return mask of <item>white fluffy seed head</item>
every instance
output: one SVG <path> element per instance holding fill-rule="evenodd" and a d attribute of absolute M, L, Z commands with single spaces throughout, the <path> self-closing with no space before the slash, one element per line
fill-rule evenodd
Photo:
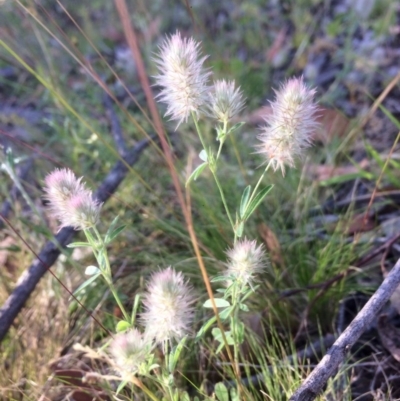
<path fill-rule="evenodd" d="M 178 125 L 187 120 L 193 111 L 197 119 L 206 100 L 208 88 L 207 81 L 211 73 L 202 67 L 207 56 L 201 56 L 200 48 L 200 44 L 192 38 L 182 38 L 180 33 L 178 32 L 165 40 L 160 47 L 159 52 L 155 60 L 159 70 L 159 75 L 155 76 L 156 83 L 163 88 L 157 97 L 160 101 L 167 104 L 167 110 L 165 115 L 178 122 Z"/>
<path fill-rule="evenodd" d="M 304 83 L 302 77 L 288 80 L 276 93 L 276 98 L 274 102 L 271 102 L 272 114 L 265 116 L 266 125 L 261 128 L 262 132 L 258 135 L 258 139 L 263 143 L 257 146 L 257 152 L 265 156 L 268 163 L 271 164 L 275 171 L 279 168 L 285 173 L 285 164 L 293 168 L 295 158 L 303 155 L 305 149 L 311 146 L 312 138 L 313 133 L 318 126 L 316 119 L 316 115 L 318 108 L 314 102 L 314 96 L 316 91 L 307 87 Z"/>
<path fill-rule="evenodd" d="M 146 359 L 150 350 L 150 346 L 145 340 L 140 332 L 136 329 L 132 329 L 123 333 L 118 333 L 111 342 L 109 350 L 112 358 L 114 362 L 114 366 L 117 372 L 123 377 L 129 377 L 129 375 L 135 374 L 138 370 L 140 366 Z"/>
<path fill-rule="evenodd" d="M 244 285 L 251 284 L 254 280 L 256 275 L 264 270 L 267 265 L 267 258 L 262 244 L 257 247 L 257 242 L 245 239 L 236 242 L 233 248 L 229 249 L 226 253 L 228 258 L 226 275 L 233 277 Z"/>
<path fill-rule="evenodd" d="M 209 96 L 209 101 L 207 105 L 207 114 L 211 117 L 224 124 L 228 123 L 234 117 L 238 115 L 245 105 L 245 100 L 239 87 L 235 89 L 235 81 L 216 80 Z"/>
<path fill-rule="evenodd" d="M 169 267 L 153 274 L 148 284 L 146 294 L 143 302 L 146 309 L 140 318 L 145 326 L 145 333 L 147 340 L 155 340 L 156 343 L 163 344 L 173 339 L 178 340 L 185 336 L 190 330 L 190 326 L 193 318 L 193 306 L 194 298 L 192 294 L 192 289 L 185 280 L 183 274 Z"/>

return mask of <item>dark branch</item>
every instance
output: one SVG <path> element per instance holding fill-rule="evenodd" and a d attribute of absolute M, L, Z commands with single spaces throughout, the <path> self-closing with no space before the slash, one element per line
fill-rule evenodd
<path fill-rule="evenodd" d="M 400 258 L 374 294 L 343 333 L 339 337 L 317 366 L 298 389 L 290 399 L 290 401 L 312 401 L 320 394 L 329 379 L 336 374 L 340 365 L 346 357 L 347 353 L 359 338 L 369 327 L 379 312 L 389 299 L 393 293 L 400 284 Z"/>
<path fill-rule="evenodd" d="M 106 114 L 111 126 L 111 133 L 114 139 L 115 144 L 118 152 L 123 158 L 127 152 L 127 148 L 125 140 L 123 135 L 123 131 L 120 122 L 114 109 L 112 106 L 112 100 L 110 96 L 105 92 L 103 103 L 106 111 Z"/>

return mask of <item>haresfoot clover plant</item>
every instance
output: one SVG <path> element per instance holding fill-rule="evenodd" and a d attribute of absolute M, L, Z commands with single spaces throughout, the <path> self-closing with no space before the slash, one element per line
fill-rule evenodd
<path fill-rule="evenodd" d="M 106 248 L 121 232 L 125 226 L 117 226 L 117 217 L 111 224 L 105 236 L 101 236 L 98 229 L 100 205 L 93 197 L 91 191 L 87 189 L 81 178 L 77 178 L 70 169 L 53 170 L 45 179 L 46 198 L 49 202 L 49 208 L 54 217 L 61 221 L 62 227 L 71 226 L 84 232 L 87 242 L 77 242 L 69 244 L 69 247 L 90 247 L 99 266 L 87 266 L 85 274 L 91 277 L 76 290 L 75 294 L 81 291 L 101 276 L 108 286 L 122 312 L 123 318 L 116 326 L 117 333 L 110 343 L 109 350 L 114 369 L 121 378 L 121 388 L 129 382 L 136 383 L 136 375 L 148 375 L 160 366 L 154 362 L 155 349 L 160 343 L 164 352 L 165 365 L 155 373 L 155 378 L 166 391 L 172 394 L 176 389 L 174 383 L 174 371 L 179 360 L 179 356 L 186 341 L 186 335 L 191 332 L 191 325 L 194 311 L 193 304 L 195 300 L 192 289 L 182 274 L 169 267 L 152 275 L 143 298 L 144 310 L 140 320 L 144 328 L 143 333 L 135 327 L 136 315 L 139 304 L 139 297 L 135 298 L 133 311 L 130 315 L 125 308 L 114 286 L 111 267 Z"/>
<path fill-rule="evenodd" d="M 235 85 L 234 81 L 217 80 L 209 93 L 206 105 L 203 96 L 207 78 L 202 69 L 202 64 L 205 59 L 196 54 L 199 45 L 191 39 L 182 40 L 180 34 L 176 34 L 162 47 L 157 59 L 159 74 L 156 81 L 164 87 L 158 99 L 167 104 L 167 115 L 173 114 L 180 122 L 187 119 L 191 114 L 202 148 L 198 155 L 203 162 L 193 172 L 187 181 L 186 185 L 199 177 L 207 166 L 214 177 L 229 222 L 233 231 L 233 247 L 227 251 L 228 259 L 226 272 L 221 276 L 213 278 L 213 282 L 224 281 L 227 287 L 219 290 L 223 297 L 206 300 L 204 306 L 210 308 L 216 305 L 220 310 L 220 319 L 229 321 L 229 329 L 222 333 L 220 327 L 212 329 L 213 335 L 220 344 L 218 351 L 224 346 L 233 345 L 235 369 L 239 373 L 239 345 L 244 341 L 244 326 L 239 317 L 239 311 L 247 311 L 246 299 L 258 288 L 252 285 L 256 275 L 266 268 L 267 260 L 263 246 L 257 246 L 256 241 L 240 240 L 243 235 L 246 222 L 272 189 L 272 185 L 261 187 L 264 177 L 270 166 L 275 170 L 280 169 L 285 175 L 285 166 L 294 167 L 294 159 L 302 156 L 306 148 L 311 146 L 312 135 L 318 124 L 316 120 L 317 107 L 314 101 L 315 90 L 307 88 L 302 78 L 293 78 L 287 81 L 276 94 L 276 100 L 271 103 L 272 113 L 265 117 L 266 125 L 262 127 L 258 138 L 261 143 L 256 146 L 257 150 L 266 160 L 266 166 L 254 187 L 248 185 L 243 191 L 242 198 L 234 215 L 230 210 L 218 174 L 218 164 L 226 138 L 241 127 L 243 123 L 231 124 L 244 107 L 244 98 L 240 88 Z M 217 151 L 207 142 L 199 124 L 200 115 L 205 115 L 217 122 L 215 129 L 217 133 L 216 139 L 219 143 Z M 171 71 L 176 71 L 177 65 L 182 66 L 192 65 L 190 80 L 184 73 L 173 73 L 174 88 L 185 88 L 181 92 L 180 97 L 196 93 L 196 101 L 189 103 L 186 99 L 186 107 L 182 107 L 172 87 Z M 198 337 L 202 335 L 204 331 L 214 321 L 212 317 L 199 332 Z M 191 53 L 191 63 L 187 63 L 186 56 Z M 172 47 L 175 58 L 170 57 Z"/>
<path fill-rule="evenodd" d="M 212 72 L 203 65 L 208 56 L 202 56 L 199 43 L 192 38 L 184 39 L 178 31 L 163 41 L 155 60 L 160 74 L 154 78 L 161 89 L 157 99 L 167 105 L 166 116 L 177 122 L 177 127 L 192 118 L 202 146 L 199 155 L 203 163 L 195 169 L 185 185 L 197 179 L 206 167 L 210 170 L 217 185 L 226 214 L 233 233 L 233 244 L 227 251 L 226 270 L 211 281 L 224 283 L 223 288 L 218 289 L 220 296 L 206 301 L 203 306 L 210 308 L 215 304 L 219 309 L 220 318 L 229 327 L 222 333 L 220 328 L 214 328 L 211 333 L 219 343 L 217 353 L 225 346 L 234 346 L 234 365 L 239 366 L 239 346 L 244 340 L 244 325 L 240 319 L 240 313 L 248 311 L 246 300 L 259 288 L 256 284 L 257 277 L 268 267 L 268 259 L 263 245 L 243 237 L 246 222 L 272 189 L 272 185 L 261 186 L 263 179 L 270 166 L 285 173 L 285 166 L 294 167 L 294 159 L 302 156 L 305 149 L 311 145 L 312 134 L 317 126 L 316 118 L 317 108 L 314 102 L 315 90 L 307 88 L 302 78 L 291 78 L 276 93 L 276 98 L 272 105 L 272 114 L 265 117 L 266 125 L 261 128 L 257 150 L 266 160 L 267 165 L 255 185 L 244 188 L 240 203 L 234 213 L 229 209 L 225 194 L 218 175 L 218 169 L 223 147 L 228 137 L 238 130 L 245 123 L 234 123 L 245 104 L 244 94 L 234 81 L 216 80 L 212 87 L 207 83 Z M 138 318 L 140 295 L 136 296 L 132 312 L 128 313 L 114 285 L 112 270 L 106 248 L 125 228 L 117 225 L 118 217 L 113 220 L 105 235 L 101 235 L 99 229 L 101 205 L 82 181 L 70 169 L 56 169 L 45 178 L 45 194 L 52 215 L 60 221 L 60 228 L 70 226 L 83 231 L 87 242 L 74 242 L 69 247 L 90 247 L 98 265 L 87 267 L 85 272 L 89 277 L 74 293 L 81 291 L 100 277 L 105 281 L 121 310 L 123 318 L 116 326 L 116 334 L 109 343 L 108 352 L 112 359 L 114 368 L 121 378 L 121 385 L 118 391 L 128 383 L 137 384 L 138 376 L 153 378 L 171 399 L 180 399 L 175 380 L 176 367 L 188 337 L 192 332 L 195 299 L 192 288 L 181 273 L 170 267 L 153 273 L 142 298 L 143 310 Z M 217 149 L 207 142 L 199 123 L 202 116 L 211 118 L 215 123 Z M 199 339 L 216 320 L 213 316 L 196 335 Z M 156 347 L 162 348 L 164 356 L 162 361 L 156 360 Z M 141 383 L 140 388 L 154 400 L 158 398 Z"/>

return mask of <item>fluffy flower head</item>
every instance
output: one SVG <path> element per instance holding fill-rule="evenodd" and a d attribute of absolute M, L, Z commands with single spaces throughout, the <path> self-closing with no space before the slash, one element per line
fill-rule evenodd
<path fill-rule="evenodd" d="M 45 185 L 46 197 L 52 205 L 64 202 L 68 199 L 75 194 L 80 192 L 84 187 L 80 180 L 83 178 L 77 179 L 75 175 L 71 170 L 67 169 L 55 169 L 52 173 L 48 174 L 45 179 Z"/>
<path fill-rule="evenodd" d="M 257 146 L 259 153 L 264 155 L 275 171 L 279 168 L 285 173 L 285 164 L 294 167 L 294 158 L 302 156 L 304 149 L 311 146 L 311 137 L 313 132 L 318 126 L 316 119 L 316 113 L 318 109 L 313 100 L 316 91 L 307 87 L 304 83 L 302 77 L 288 80 L 276 93 L 276 98 L 274 102 L 271 101 L 272 113 L 265 117 L 266 124 L 257 138 L 263 143 Z"/>
<path fill-rule="evenodd" d="M 245 102 L 240 88 L 235 88 L 235 81 L 216 80 L 214 84 L 213 88 L 209 95 L 209 102 L 207 106 L 208 111 L 208 115 L 222 123 L 227 123 L 243 109 Z"/>
<path fill-rule="evenodd" d="M 64 213 L 61 219 L 62 226 L 71 226 L 78 230 L 82 230 L 87 229 L 94 226 L 98 223 L 101 205 L 99 203 L 92 199 L 92 193 L 87 190 L 78 193 L 72 196 L 66 203 L 66 205 L 69 211 L 68 213 Z"/>
<path fill-rule="evenodd" d="M 117 334 L 114 338 L 110 345 L 110 352 L 116 369 L 121 376 L 125 376 L 136 373 L 140 366 L 147 358 L 149 350 L 149 346 L 143 338 L 142 334 L 136 329 L 132 329 L 126 332 Z"/>
<path fill-rule="evenodd" d="M 172 120 L 178 120 L 178 126 L 184 121 L 186 121 L 193 111 L 198 119 L 200 110 L 206 99 L 208 87 L 207 82 L 208 78 L 211 73 L 204 69 L 203 64 L 207 56 L 202 57 L 199 48 L 201 45 L 192 38 L 186 39 L 182 38 L 179 32 L 168 38 L 164 41 L 160 47 L 160 51 L 155 61 L 158 67 L 160 74 L 155 77 L 156 83 L 163 88 L 158 96 L 159 100 L 167 104 L 166 116 L 170 116 Z"/>
<path fill-rule="evenodd" d="M 170 267 L 153 274 L 147 287 L 147 292 L 144 298 L 145 311 L 142 315 L 142 320 L 146 328 L 146 337 L 151 340 L 155 339 L 157 343 L 164 343 L 173 339 L 179 340 L 188 332 L 193 316 L 193 309 L 192 305 L 194 301 L 192 294 L 192 289 L 185 281 L 184 276 Z"/>
<path fill-rule="evenodd" d="M 76 229 L 85 229 L 96 225 L 98 221 L 101 205 L 92 198 L 92 192 L 86 189 L 85 185 L 81 182 L 82 178 L 78 179 L 72 171 L 68 169 L 56 169 L 45 178 L 45 197 L 49 202 L 50 210 L 54 217 L 58 219 L 61 223 L 60 228 L 68 226 L 72 226 Z"/>
<path fill-rule="evenodd" d="M 241 281 L 244 285 L 249 284 L 254 280 L 254 276 L 265 268 L 267 263 L 267 259 L 262 245 L 257 247 L 256 241 L 245 240 L 237 241 L 233 248 L 229 249 L 226 253 L 228 257 L 228 268 L 226 272 L 227 276 L 232 276 L 236 278 L 236 280 Z"/>

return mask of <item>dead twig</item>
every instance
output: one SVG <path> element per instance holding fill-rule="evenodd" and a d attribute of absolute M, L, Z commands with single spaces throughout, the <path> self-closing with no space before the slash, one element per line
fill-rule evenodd
<path fill-rule="evenodd" d="M 0 342 L 2 341 L 17 316 L 40 280 L 47 271 L 57 259 L 61 252 L 61 249 L 65 248 L 67 244 L 71 242 L 75 232 L 72 227 L 65 227 L 56 235 L 53 241 L 48 241 L 42 249 L 38 256 L 27 270 L 22 274 L 17 283 L 17 285 L 0 310 Z M 128 172 L 128 166 L 132 166 L 138 159 L 143 150 L 149 145 L 150 141 L 146 139 L 139 142 L 129 153 L 123 160 L 119 160 L 111 170 L 93 195 L 97 200 L 101 202 L 107 201 L 123 180 Z"/>
<path fill-rule="evenodd" d="M 346 357 L 347 353 L 359 338 L 368 328 L 372 323 L 374 319 L 396 289 L 400 284 L 400 258 L 374 294 L 361 310 L 343 333 L 339 337 L 317 366 L 302 384 L 296 391 L 290 399 L 290 401 L 312 401 L 318 396 L 326 384 L 329 378 L 335 375 L 340 365 Z"/>

